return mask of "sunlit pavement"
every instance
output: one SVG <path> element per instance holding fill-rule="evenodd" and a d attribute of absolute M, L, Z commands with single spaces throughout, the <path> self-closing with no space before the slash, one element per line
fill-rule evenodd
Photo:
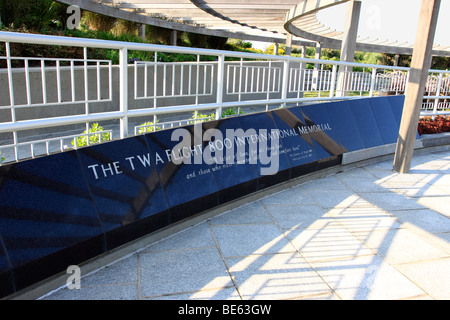
<path fill-rule="evenodd" d="M 392 160 L 361 166 L 303 183 L 226 212 L 153 244 L 145 247 L 110 265 L 81 278 L 81 289 L 60 289 L 41 299 L 281 299 L 342 299 L 346 300 L 369 299 L 450 299 L 450 151 L 414 156 L 411 173 L 402 175 L 392 171 Z"/>

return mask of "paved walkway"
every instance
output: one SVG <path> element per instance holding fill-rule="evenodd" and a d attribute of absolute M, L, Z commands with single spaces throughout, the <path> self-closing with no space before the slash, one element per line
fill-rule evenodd
<path fill-rule="evenodd" d="M 306 182 L 224 213 L 144 248 L 115 263 L 82 278 L 80 290 L 64 288 L 49 295 L 43 299 L 352 299 L 450 299 L 450 151 L 414 156 L 411 174 L 401 175 L 392 171 L 392 161 L 386 161 L 354 168 L 316 180 Z"/>

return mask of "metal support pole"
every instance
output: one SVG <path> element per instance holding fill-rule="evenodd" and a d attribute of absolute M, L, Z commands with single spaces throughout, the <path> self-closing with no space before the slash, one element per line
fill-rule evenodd
<path fill-rule="evenodd" d="M 146 26 L 147 25 L 143 24 L 141 26 L 141 37 L 142 41 L 144 41 L 145 43 L 146 39 Z"/>
<path fill-rule="evenodd" d="M 222 117 L 222 107 L 223 99 L 224 79 L 224 63 L 225 59 L 224 55 L 219 55 L 218 58 L 218 64 L 217 81 L 216 79 L 217 86 L 216 99 L 216 103 L 220 105 L 219 106 L 216 110 L 216 119 L 221 119 Z"/>
<path fill-rule="evenodd" d="M 292 41 L 292 34 L 288 33 L 286 37 L 285 56 L 289 56 L 291 55 Z"/>
<path fill-rule="evenodd" d="M 416 137 L 418 124 L 428 72 L 431 62 L 432 49 L 441 0 L 422 0 L 418 26 L 408 82 L 397 144 L 393 166 L 394 170 L 401 173 L 408 173 L 410 170 L 411 163 Z"/>
<path fill-rule="evenodd" d="M 317 63 L 314 66 L 311 89 L 313 90 L 317 90 L 320 88 L 319 81 L 319 71 L 321 67 L 321 64 Z M 322 44 L 319 42 L 317 42 L 316 45 L 315 59 L 320 60 L 321 58 Z"/>
<path fill-rule="evenodd" d="M 337 70 L 337 65 L 333 65 L 332 68 L 331 82 L 330 87 L 330 92 L 329 97 L 332 98 L 334 97 L 335 93 L 336 78 Z"/>
<path fill-rule="evenodd" d="M 341 52 L 340 61 L 347 62 L 353 62 L 356 46 L 356 41 L 359 21 L 361 8 L 361 1 L 352 0 L 348 3 L 347 8 L 344 33 L 341 48 Z M 338 83 L 336 96 L 345 96 L 345 83 L 349 72 L 354 70 L 350 67 L 340 67 L 339 70 Z"/>
<path fill-rule="evenodd" d="M 287 59 L 283 61 L 283 77 L 281 91 L 281 97 L 283 101 L 282 106 L 284 109 L 286 106 L 286 102 L 288 89 L 289 81 L 289 60 Z"/>
<path fill-rule="evenodd" d="M 372 73 L 371 77 L 370 88 L 369 97 L 373 97 L 376 81 L 377 70 L 376 68 L 372 68 Z"/>
<path fill-rule="evenodd" d="M 171 33 L 171 38 L 170 36 L 171 42 L 170 44 L 174 46 L 178 45 L 177 44 L 177 32 L 176 30 L 172 30 Z"/>
<path fill-rule="evenodd" d="M 128 50 L 125 46 L 125 48 L 120 49 L 119 60 L 119 92 L 120 96 L 119 99 L 119 103 L 120 111 L 125 115 L 120 118 L 120 138 L 124 138 L 128 136 L 128 75 Z"/>
<path fill-rule="evenodd" d="M 442 81 L 443 77 L 443 73 L 439 73 L 439 76 L 436 91 L 435 96 L 437 97 L 434 102 L 433 111 L 433 120 L 435 119 L 438 107 L 439 107 L 439 98 L 441 91 Z"/>
<path fill-rule="evenodd" d="M 396 54 L 394 57 L 394 66 L 398 66 L 399 58 L 399 54 Z"/>

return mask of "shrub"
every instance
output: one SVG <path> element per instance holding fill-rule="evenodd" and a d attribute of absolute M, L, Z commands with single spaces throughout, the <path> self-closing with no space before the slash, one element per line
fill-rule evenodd
<path fill-rule="evenodd" d="M 60 27 L 65 24 L 66 11 L 67 5 L 65 4 L 61 4 L 55 1 L 49 0 L 2 0 L 0 3 L 0 14 L 2 18 L 2 23 L 6 26 L 12 26 L 20 28 L 23 27 L 37 31 L 50 29 L 48 28 Z"/>
<path fill-rule="evenodd" d="M 215 120 L 215 112 L 213 112 L 209 114 L 205 114 L 197 113 L 197 118 L 194 113 L 190 119 L 195 120 L 208 121 Z M 229 108 L 222 112 L 222 118 L 230 117 L 230 116 L 242 114 L 246 113 L 241 110 L 237 110 L 236 108 Z M 193 120 L 189 123 L 193 124 L 194 122 Z"/>
<path fill-rule="evenodd" d="M 196 120 L 200 120 L 201 122 L 214 120 L 215 118 L 215 113 L 213 112 L 209 114 L 205 114 L 197 113 L 197 117 L 195 114 L 195 112 L 190 119 L 194 120 L 195 121 L 190 121 L 190 124 L 194 124 Z"/>
<path fill-rule="evenodd" d="M 231 108 L 229 109 L 228 109 L 222 112 L 222 118 L 223 118 L 235 115 L 243 114 L 246 113 L 239 109 L 238 111 L 236 108 Z"/>
<path fill-rule="evenodd" d="M 89 145 L 96 144 L 105 141 L 111 140 L 111 133 L 109 132 L 101 132 L 104 131 L 103 127 L 101 126 L 97 123 L 93 123 L 89 129 L 87 133 L 92 134 L 88 136 L 86 131 L 83 132 L 83 136 L 78 137 L 76 140 L 76 147 L 88 146 L 87 145 L 89 140 Z M 72 141 L 72 145 L 74 145 L 74 141 Z M 93 133 L 95 133 L 99 132 L 98 134 L 93 134 Z"/>
<path fill-rule="evenodd" d="M 156 120 L 156 122 L 146 122 L 140 125 L 140 126 L 144 126 L 140 128 L 139 127 L 138 134 L 143 134 L 148 132 L 152 132 L 156 131 L 161 130 L 161 127 L 157 126 L 154 125 L 160 121 Z"/>

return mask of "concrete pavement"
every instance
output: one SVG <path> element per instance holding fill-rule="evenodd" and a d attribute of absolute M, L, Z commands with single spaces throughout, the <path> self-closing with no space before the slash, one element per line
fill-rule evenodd
<path fill-rule="evenodd" d="M 421 152 L 414 156 L 411 173 L 402 175 L 392 171 L 392 156 L 376 163 L 345 166 L 321 178 L 300 181 L 287 189 L 256 198 L 249 198 L 250 202 L 217 215 L 197 220 L 197 224 L 172 235 L 141 247 L 134 245 L 122 257 L 81 277 L 81 289 L 60 288 L 39 298 L 48 300 L 117 299 L 237 299 L 342 299 L 346 300 L 389 299 L 450 299 L 450 151 Z"/>

